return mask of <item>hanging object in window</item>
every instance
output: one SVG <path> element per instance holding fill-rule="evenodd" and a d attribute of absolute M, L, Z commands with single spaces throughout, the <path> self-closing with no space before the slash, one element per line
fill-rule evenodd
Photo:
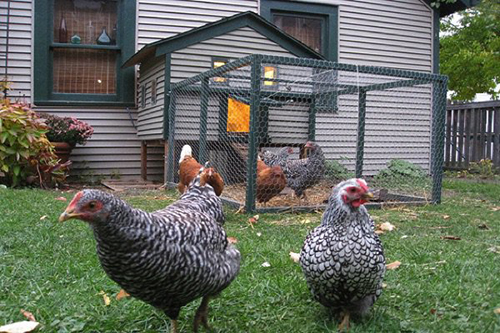
<path fill-rule="evenodd" d="M 68 34 L 67 29 L 66 22 L 64 17 L 61 17 L 60 25 L 59 30 L 59 43 L 67 43 L 68 41 Z"/>
<path fill-rule="evenodd" d="M 111 43 L 111 39 L 107 32 L 105 27 L 103 27 L 101 33 L 97 39 L 97 44 L 102 45 L 110 45 Z"/>
<path fill-rule="evenodd" d="M 272 66 L 264 66 L 264 78 L 269 79 L 273 79 L 271 80 L 265 80 L 264 83 L 265 86 L 272 86 L 276 85 L 277 82 L 275 80 L 277 77 L 277 68 Z"/>
<path fill-rule="evenodd" d="M 86 33 L 85 42 L 87 44 L 93 44 L 93 43 L 95 39 L 95 29 L 93 25 L 91 19 L 88 24 Z"/>

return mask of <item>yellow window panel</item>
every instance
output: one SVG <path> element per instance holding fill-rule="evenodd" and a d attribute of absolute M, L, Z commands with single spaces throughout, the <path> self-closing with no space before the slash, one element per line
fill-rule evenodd
<path fill-rule="evenodd" d="M 275 67 L 269 66 L 264 66 L 264 77 L 268 79 L 276 79 L 277 77 L 277 71 Z M 274 81 L 269 81 L 265 80 L 264 83 L 264 85 L 269 86 L 275 85 L 277 83 Z"/>
<path fill-rule="evenodd" d="M 227 128 L 227 132 L 244 132 L 248 133 L 250 124 L 250 105 L 243 103 L 231 98 L 228 98 L 228 113 Z"/>

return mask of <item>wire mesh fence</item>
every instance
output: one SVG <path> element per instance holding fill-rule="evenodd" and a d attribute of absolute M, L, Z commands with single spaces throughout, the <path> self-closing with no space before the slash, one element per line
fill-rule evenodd
<path fill-rule="evenodd" d="M 252 55 L 172 85 L 166 130 L 168 138 L 167 178 L 172 184 L 178 181 L 179 156 L 183 145 L 191 145 L 194 157 L 202 164 L 208 161 L 224 180 L 223 201 L 246 207 L 247 211 L 261 210 L 312 209 L 322 208 L 326 203 L 332 187 L 342 180 L 354 177 L 364 177 L 376 195 L 375 204 L 440 202 L 441 192 L 447 81 L 445 76 L 377 67 L 357 66 L 310 59 Z"/>

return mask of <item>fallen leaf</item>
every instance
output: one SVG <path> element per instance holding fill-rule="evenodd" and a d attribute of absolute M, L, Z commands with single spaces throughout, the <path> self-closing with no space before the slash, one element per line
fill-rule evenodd
<path fill-rule="evenodd" d="M 311 220 L 309 219 L 303 219 L 299 222 L 302 224 L 307 224 L 311 223 Z"/>
<path fill-rule="evenodd" d="M 410 237 L 408 235 L 405 235 L 401 236 L 401 239 L 404 239 Z"/>
<path fill-rule="evenodd" d="M 232 244 L 235 244 L 239 241 L 234 237 L 227 237 L 228 242 Z"/>
<path fill-rule="evenodd" d="M 500 308 L 496 308 L 494 311 L 495 314 L 500 314 Z"/>
<path fill-rule="evenodd" d="M 122 299 L 123 298 L 130 297 L 130 294 L 129 294 L 123 289 L 122 288 L 116 296 L 116 300 L 118 301 Z"/>
<path fill-rule="evenodd" d="M 494 246 L 489 248 L 488 247 L 488 251 L 500 254 L 500 246 Z"/>
<path fill-rule="evenodd" d="M 431 307 L 430 312 L 432 314 L 434 314 L 438 311 L 436 309 L 432 308 Z"/>
<path fill-rule="evenodd" d="M 41 216 L 40 219 L 41 220 L 43 220 L 47 218 L 47 215 L 43 215 L 45 216 Z"/>
<path fill-rule="evenodd" d="M 55 199 L 55 200 L 62 201 L 66 201 L 68 200 L 64 197 L 58 197 L 56 198 Z"/>
<path fill-rule="evenodd" d="M 264 264 L 263 262 L 261 266 L 264 267 L 269 267 L 272 265 L 268 262 L 264 262 Z"/>
<path fill-rule="evenodd" d="M 34 331 L 39 325 L 39 323 L 38 322 L 30 321 L 20 321 L 22 322 L 18 322 L 6 325 L 0 327 L 0 333 L 26 333 Z"/>
<path fill-rule="evenodd" d="M 448 235 L 446 236 L 442 236 L 441 239 L 450 240 L 461 240 L 461 238 L 457 236 Z"/>
<path fill-rule="evenodd" d="M 382 288 L 387 288 L 387 284 L 386 283 L 382 283 Z"/>
<path fill-rule="evenodd" d="M 259 218 L 259 215 L 256 215 L 248 219 L 248 222 L 253 229 L 253 225 L 256 224 Z"/>
<path fill-rule="evenodd" d="M 257 232 L 256 234 L 259 238 L 260 236 L 261 238 L 262 234 L 261 232 Z"/>
<path fill-rule="evenodd" d="M 379 234 L 384 234 L 384 231 L 380 230 L 375 230 L 375 234 L 381 235 Z"/>
<path fill-rule="evenodd" d="M 490 228 L 485 223 L 481 223 L 483 224 L 478 225 L 478 228 L 484 230 L 489 230 Z"/>
<path fill-rule="evenodd" d="M 388 222 L 384 222 L 386 223 L 383 223 L 378 226 L 380 230 L 385 231 L 391 231 L 395 229 L 395 226 L 392 224 Z"/>
<path fill-rule="evenodd" d="M 298 263 L 300 259 L 300 255 L 299 253 L 291 252 L 289 254 L 291 258 L 294 262 Z"/>
<path fill-rule="evenodd" d="M 100 294 L 98 295 L 102 295 L 103 299 L 105 305 L 108 306 L 110 305 L 111 301 L 110 299 L 104 291 L 102 291 L 98 293 Z"/>
<path fill-rule="evenodd" d="M 443 219 L 447 220 L 451 218 L 450 217 L 449 215 L 443 215 Z"/>
<path fill-rule="evenodd" d="M 30 312 L 23 309 L 20 310 L 20 311 L 24 317 L 30 321 L 36 322 L 36 320 L 33 314 Z"/>
<path fill-rule="evenodd" d="M 394 270 L 398 268 L 401 264 L 401 262 L 400 261 L 396 261 L 386 265 L 386 268 L 389 270 Z"/>
<path fill-rule="evenodd" d="M 499 211 L 500 209 L 500 207 L 494 207 L 490 210 L 493 211 Z"/>

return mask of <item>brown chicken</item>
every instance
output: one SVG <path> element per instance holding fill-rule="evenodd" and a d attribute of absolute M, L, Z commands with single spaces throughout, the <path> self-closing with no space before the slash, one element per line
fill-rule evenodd
<path fill-rule="evenodd" d="M 286 187 L 287 183 L 286 178 L 280 166 L 276 165 L 272 167 L 267 166 L 259 157 L 257 164 L 257 201 L 260 203 L 266 203 L 272 198 L 277 195 Z"/>
<path fill-rule="evenodd" d="M 178 189 L 181 194 L 185 193 L 187 188 L 191 182 L 198 174 L 202 165 L 197 162 L 195 158 L 192 157 L 192 148 L 188 145 L 184 145 L 181 152 L 179 163 L 179 178 Z M 220 174 L 216 172 L 213 168 L 206 168 L 204 173 L 208 176 L 203 179 L 208 185 L 212 186 L 216 195 L 220 196 L 223 190 L 224 184 L 223 179 Z M 205 186 L 205 183 L 200 185 Z"/>

